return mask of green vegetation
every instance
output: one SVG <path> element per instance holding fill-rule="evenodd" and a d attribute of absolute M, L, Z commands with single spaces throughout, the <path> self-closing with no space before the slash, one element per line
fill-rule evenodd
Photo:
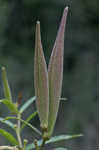
<path fill-rule="evenodd" d="M 40 29 L 40 23 L 41 22 L 37 21 L 36 29 L 35 46 L 34 67 L 34 78 L 35 96 L 28 100 L 19 108 L 19 99 L 16 104 L 13 102 L 12 98 L 9 84 L 7 78 L 6 71 L 4 67 L 2 67 L 2 77 L 4 92 L 4 97 L 0 102 L 4 104 L 9 110 L 12 115 L 9 115 L 5 117 L 0 118 L 1 122 L 7 125 L 16 133 L 16 137 L 4 129 L 0 128 L 0 134 L 6 138 L 9 142 L 11 146 L 0 146 L 0 150 L 7 149 L 12 150 L 29 150 L 34 149 L 39 150 L 43 150 L 44 146 L 49 143 L 59 142 L 65 140 L 67 140 L 75 138 L 82 136 L 82 134 L 74 135 L 61 135 L 53 137 L 52 136 L 58 112 L 60 102 L 61 98 L 62 85 L 63 75 L 63 67 L 64 45 L 64 36 L 66 20 L 68 11 L 68 7 L 67 6 L 64 10 L 60 25 L 56 39 L 52 52 L 49 63 L 48 68 L 48 72 L 47 69 L 46 62 L 44 57 L 41 40 Z M 33 144 L 28 144 L 28 139 L 23 139 L 22 136 L 22 129 L 26 127 L 24 126 L 29 126 L 36 134 L 40 136 L 41 140 L 39 140 L 35 139 Z M 36 101 L 37 111 L 33 113 L 25 120 L 22 119 L 23 113 L 24 111 L 28 110 L 29 106 L 35 101 Z M 40 121 L 40 125 L 41 131 L 40 131 L 35 127 L 31 124 L 28 122 L 36 116 L 37 112 L 39 112 L 38 113 Z M 62 148 L 58 148 L 55 150 L 67 150 L 66 148 L 60 147 Z M 15 120 L 16 123 L 14 123 L 10 120 Z"/>

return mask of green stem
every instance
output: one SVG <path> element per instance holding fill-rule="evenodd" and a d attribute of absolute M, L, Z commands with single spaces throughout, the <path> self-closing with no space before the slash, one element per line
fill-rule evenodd
<path fill-rule="evenodd" d="M 43 150 L 46 140 L 47 139 L 43 139 L 42 143 L 39 150 Z"/>
<path fill-rule="evenodd" d="M 17 137 L 19 144 L 20 148 L 24 147 L 22 146 L 22 142 L 20 132 L 20 124 L 21 114 L 19 112 L 17 118 L 18 118 L 17 123 L 17 127 L 16 131 Z"/>
<path fill-rule="evenodd" d="M 17 147 L 5 146 L 0 146 L 0 150 L 18 150 Z"/>
<path fill-rule="evenodd" d="M 39 150 L 38 144 L 36 138 L 34 141 L 35 149 L 38 150 Z"/>

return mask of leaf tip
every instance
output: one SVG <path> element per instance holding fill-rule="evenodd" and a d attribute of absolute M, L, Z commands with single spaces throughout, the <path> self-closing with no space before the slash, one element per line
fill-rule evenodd
<path fill-rule="evenodd" d="M 5 76 L 6 74 L 6 69 L 3 65 L 1 69 L 2 73 L 2 76 Z"/>
<path fill-rule="evenodd" d="M 1 69 L 3 70 L 1 71 L 5 70 L 5 68 L 3 65 Z"/>

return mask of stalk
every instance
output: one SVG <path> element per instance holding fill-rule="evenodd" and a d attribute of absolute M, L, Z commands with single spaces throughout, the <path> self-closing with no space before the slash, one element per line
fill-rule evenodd
<path fill-rule="evenodd" d="M 22 148 L 23 147 L 21 138 L 20 131 L 21 127 L 20 129 L 21 123 L 20 124 L 21 115 L 22 114 L 18 113 L 17 118 L 18 118 L 17 123 L 16 133 L 19 144 L 20 148 Z"/>
<path fill-rule="evenodd" d="M 18 150 L 18 148 L 16 146 L 12 147 L 14 146 L 0 146 L 0 150 Z"/>

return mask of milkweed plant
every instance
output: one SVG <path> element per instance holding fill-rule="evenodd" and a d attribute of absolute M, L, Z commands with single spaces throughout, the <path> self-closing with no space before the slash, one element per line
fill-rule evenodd
<path fill-rule="evenodd" d="M 0 117 L 0 121 L 10 127 L 16 134 L 16 136 L 9 132 L 4 129 L 0 128 L 0 135 L 5 137 L 8 141 L 9 145 L 0 146 L 0 150 L 34 150 L 32 149 L 39 150 L 43 150 L 45 145 L 50 143 L 59 142 L 63 140 L 67 140 L 78 137 L 82 136 L 82 134 L 76 135 L 66 135 L 52 136 L 53 134 L 54 129 L 61 99 L 62 84 L 63 76 L 63 67 L 64 45 L 64 35 L 67 16 L 68 11 L 68 7 L 67 6 L 64 10 L 63 14 L 59 28 L 53 48 L 51 56 L 49 61 L 48 70 L 46 63 L 43 51 L 43 49 L 41 41 L 40 26 L 40 22 L 38 20 L 36 24 L 35 41 L 35 45 L 34 66 L 34 78 L 35 96 L 26 101 L 20 108 L 18 102 L 14 103 L 13 100 L 8 82 L 7 77 L 6 71 L 5 67 L 2 67 L 2 78 L 4 93 L 4 98 L 0 100 L 0 103 L 2 103 L 7 106 L 10 113 L 10 115 L 5 117 L 6 118 Z M 23 139 L 22 137 L 22 133 L 23 129 L 27 126 L 29 126 L 33 132 L 35 132 L 40 138 L 39 140 L 35 139 L 33 143 L 29 143 L 28 139 Z M 23 120 L 22 118 L 24 111 L 28 109 L 29 107 L 33 102 L 36 102 L 37 111 L 34 112 L 28 116 L 26 120 Z M 31 119 L 32 119 L 38 114 L 40 121 L 40 127 L 41 131 L 40 131 L 35 127 L 31 124 L 29 123 Z M 68 149 L 63 147 L 59 147 L 55 149 L 53 150 L 66 150 Z M 13 120 L 15 120 L 15 124 L 14 125 Z"/>

